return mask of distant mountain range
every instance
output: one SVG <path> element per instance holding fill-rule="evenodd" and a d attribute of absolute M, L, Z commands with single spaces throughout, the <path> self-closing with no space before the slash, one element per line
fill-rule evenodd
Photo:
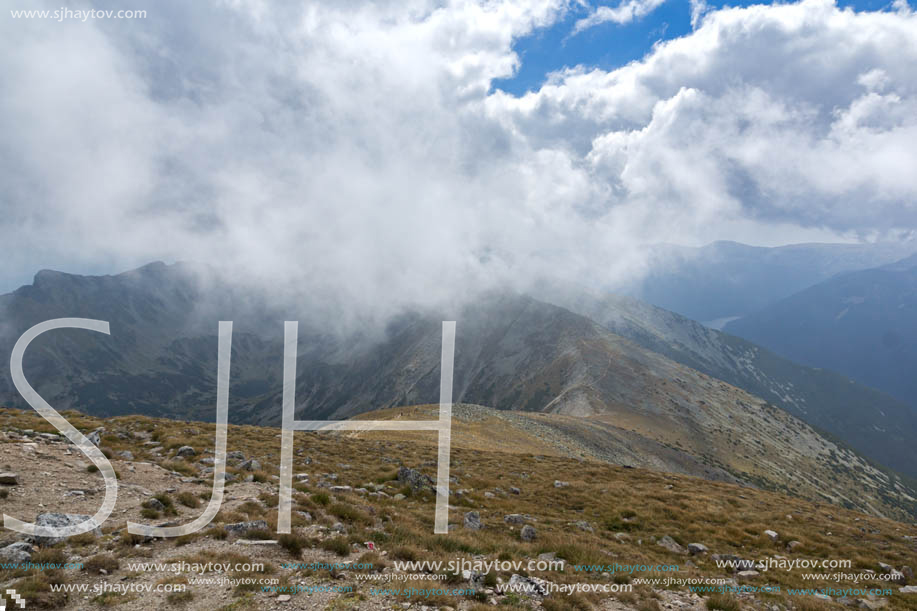
<path fill-rule="evenodd" d="M 406 312 L 377 335 L 331 336 L 315 324 L 302 324 L 297 375 L 297 418 L 323 419 L 349 417 L 373 410 L 438 401 L 441 320 L 457 319 L 454 401 L 509 410 L 563 415 L 567 419 L 550 425 L 609 456 L 712 479 L 740 481 L 887 515 L 913 511 L 917 493 L 908 482 L 851 452 L 846 446 L 915 476 L 914 418 L 906 408 L 879 393 L 828 378 L 678 316 L 631 300 L 570 295 L 552 298 L 558 305 L 523 295 L 499 293 L 481 296 L 452 312 Z M 282 322 L 296 316 L 252 299 L 241 288 L 211 283 L 205 269 L 191 265 L 151 265 L 116 276 L 89 277 L 44 271 L 31 284 L 0 298 L 0 355 L 9 355 L 15 338 L 36 322 L 69 315 L 110 321 L 111 336 L 76 330 L 57 331 L 37 338 L 26 356 L 25 371 L 37 391 L 58 409 L 75 408 L 96 415 L 144 414 L 184 419 L 213 420 L 215 395 L 217 320 L 234 320 L 230 419 L 240 423 L 279 424 L 282 366 Z M 5 370 L 0 378 L 0 402 L 23 406 Z M 762 399 L 736 386 L 760 386 Z M 875 432 L 858 429 L 864 421 L 877 425 Z M 804 422 L 837 436 L 837 442 Z"/>
<path fill-rule="evenodd" d="M 728 332 L 745 338 L 797 362 L 839 372 L 861 383 L 881 390 L 910 405 L 917 413 L 917 255 L 889 265 L 840 274 L 730 323 L 725 328 Z"/>
<path fill-rule="evenodd" d="M 917 243 L 843 244 L 799 244 L 776 247 L 758 247 L 732 242 L 720 241 L 701 247 L 689 247 L 670 245 L 656 245 L 649 249 L 650 270 L 639 282 L 618 291 L 652 304 L 719 328 L 731 319 L 751 313 L 842 272 L 871 268 L 897 261 L 917 251 Z"/>

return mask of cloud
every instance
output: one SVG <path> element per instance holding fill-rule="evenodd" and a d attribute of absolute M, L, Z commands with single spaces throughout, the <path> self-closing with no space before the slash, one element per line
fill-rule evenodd
<path fill-rule="evenodd" d="M 190 259 L 213 263 L 266 292 L 335 310 L 342 317 L 385 316 L 405 305 L 456 300 L 478 287 L 497 285 L 522 288 L 544 274 L 610 287 L 644 271 L 639 245 L 654 241 L 690 242 L 749 235 L 760 241 L 779 241 L 782 236 L 878 235 L 915 224 L 917 137 L 917 19 L 911 11 L 853 12 L 824 1 L 709 11 L 693 33 L 655 46 L 643 60 L 609 71 L 577 67 L 554 74 L 540 90 L 518 97 L 491 89 L 492 80 L 511 76 L 523 60 L 513 50 L 514 41 L 560 21 L 570 6 L 564 1 L 266 3 L 238 1 L 209 3 L 158 2 L 145 20 L 68 22 L 0 19 L 0 175 L 7 282 L 29 276 L 39 267 L 115 270 L 154 259 Z"/>
<path fill-rule="evenodd" d="M 655 10 L 665 2 L 665 0 L 624 0 L 615 7 L 603 6 L 598 7 L 588 16 L 577 21 L 572 32 L 575 34 L 604 23 L 627 24 L 641 19 Z"/>

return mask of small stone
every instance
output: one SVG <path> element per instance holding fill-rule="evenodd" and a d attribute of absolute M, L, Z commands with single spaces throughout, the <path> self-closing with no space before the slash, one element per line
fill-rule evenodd
<path fill-rule="evenodd" d="M 131 451 L 124 450 L 122 451 L 117 452 L 117 455 L 121 458 L 125 460 L 131 461 L 135 459 Z"/>
<path fill-rule="evenodd" d="M 239 467 L 240 469 L 250 471 L 261 471 L 261 465 L 259 461 L 253 458 L 240 463 Z"/>
<path fill-rule="evenodd" d="M 519 488 L 515 487 L 510 487 L 509 489 L 511 494 L 518 495 L 522 494 L 521 493 L 521 491 Z"/>
<path fill-rule="evenodd" d="M 196 452 L 193 447 L 189 446 L 182 446 L 177 450 L 176 456 L 181 457 L 192 457 L 196 455 Z"/>
<path fill-rule="evenodd" d="M 32 553 L 32 547 L 28 542 L 20 541 L 7 546 L 0 549 L 0 558 L 1 558 L 11 563 L 24 563 L 30 561 Z"/>
<path fill-rule="evenodd" d="M 525 525 L 520 532 L 520 537 L 522 541 L 530 542 L 536 540 L 536 530 L 533 526 L 529 525 Z"/>
<path fill-rule="evenodd" d="M 682 554 L 686 554 L 687 552 L 684 548 L 668 535 L 665 535 L 657 541 L 657 545 L 661 546 L 670 551 L 674 553 Z"/>
<path fill-rule="evenodd" d="M 801 546 L 803 546 L 801 542 L 797 540 L 792 540 L 787 543 L 786 548 L 787 550 L 792 552 L 792 551 Z"/>
<path fill-rule="evenodd" d="M 569 486 L 569 482 L 557 480 L 555 480 L 553 484 L 555 488 L 564 488 Z"/>
<path fill-rule="evenodd" d="M 760 573 L 754 570 L 746 570 L 737 572 L 737 578 L 740 580 L 744 580 L 751 579 L 757 577 Z"/>
<path fill-rule="evenodd" d="M 264 520 L 256 520 L 252 521 L 242 522 L 224 525 L 224 530 L 230 533 L 237 534 L 242 534 L 254 530 L 267 530 L 268 526 Z"/>
<path fill-rule="evenodd" d="M 779 537 L 778 533 L 772 530 L 765 530 L 764 533 L 771 541 L 776 541 Z"/>
<path fill-rule="evenodd" d="M 291 595 L 286 594 L 282 594 L 277 597 L 277 602 L 283 603 L 288 602 L 291 600 Z"/>
<path fill-rule="evenodd" d="M 18 474 L 11 472 L 2 472 L 0 475 L 0 484 L 14 486 L 19 484 L 18 479 Z"/>
<path fill-rule="evenodd" d="M 521 514 L 508 514 L 504 516 L 504 523 L 510 524 L 521 525 L 525 523 L 525 517 Z"/>
<path fill-rule="evenodd" d="M 687 547 L 688 551 L 692 555 L 704 554 L 708 552 L 708 548 L 704 545 L 699 543 L 689 543 Z"/>
<path fill-rule="evenodd" d="M 77 525 L 91 519 L 90 515 L 76 514 L 54 513 L 42 513 L 37 516 L 35 522 L 36 526 L 53 527 L 61 527 Z M 36 544 L 42 546 L 51 546 L 63 541 L 68 537 L 35 536 L 33 538 Z M 97 526 L 89 532 L 93 533 L 96 537 L 101 536 L 101 529 Z"/>
<path fill-rule="evenodd" d="M 464 527 L 467 529 L 476 530 L 480 530 L 483 526 L 481 522 L 479 513 L 475 511 L 471 511 L 464 514 Z"/>

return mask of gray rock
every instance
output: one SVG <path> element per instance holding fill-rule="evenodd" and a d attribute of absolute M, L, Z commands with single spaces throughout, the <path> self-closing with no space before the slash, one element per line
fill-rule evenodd
<path fill-rule="evenodd" d="M 410 486 L 412 490 L 418 491 L 424 489 L 435 490 L 433 479 L 417 470 L 401 466 L 398 471 L 397 480 Z"/>
<path fill-rule="evenodd" d="M 553 484 L 555 488 L 564 488 L 569 486 L 569 482 L 557 480 L 555 480 Z"/>
<path fill-rule="evenodd" d="M 525 525 L 520 532 L 520 537 L 522 541 L 530 542 L 535 540 L 537 535 L 536 530 L 533 526 L 529 525 Z"/>
<path fill-rule="evenodd" d="M 331 486 L 329 491 L 336 493 L 348 493 L 352 491 L 352 487 L 344 485 L 340 485 L 336 486 Z"/>
<path fill-rule="evenodd" d="M 517 487 L 510 487 L 510 493 L 515 495 L 519 495 L 521 494 L 521 490 Z"/>
<path fill-rule="evenodd" d="M 657 541 L 657 545 L 661 546 L 670 551 L 674 553 L 682 554 L 686 554 L 688 552 L 684 548 L 668 535 L 665 535 Z"/>
<path fill-rule="evenodd" d="M 96 430 L 86 435 L 87 439 L 97 447 L 100 445 L 101 440 L 101 436 L 99 430 Z"/>
<path fill-rule="evenodd" d="M 254 520 L 256 521 L 251 521 L 235 523 L 224 525 L 224 530 L 232 534 L 243 534 L 253 530 L 267 530 L 268 526 L 264 520 Z"/>
<path fill-rule="evenodd" d="M 189 446 L 181 446 L 176 453 L 176 456 L 181 457 L 191 457 L 196 456 L 196 452 L 193 447 Z"/>
<path fill-rule="evenodd" d="M 35 522 L 36 526 L 49 527 L 63 527 L 75 525 L 89 520 L 91 516 L 80 514 L 50 513 L 44 513 L 37 516 Z M 68 537 L 35 536 L 31 538 L 38 546 L 51 546 L 63 541 Z M 98 525 L 91 531 L 96 537 L 101 536 L 101 530 Z"/>
<path fill-rule="evenodd" d="M 0 549 L 0 558 L 11 563 L 24 563 L 30 561 L 32 553 L 32 546 L 28 542 L 20 541 L 7 546 Z"/>
<path fill-rule="evenodd" d="M 508 524 L 512 524 L 521 525 L 525 523 L 525 517 L 521 514 L 508 514 L 504 516 L 504 522 Z"/>
<path fill-rule="evenodd" d="M 0 484 L 14 486 L 19 484 L 18 478 L 18 474 L 11 472 L 2 472 L 0 475 Z"/>
<path fill-rule="evenodd" d="M 909 583 L 913 581 L 914 577 L 914 573 L 913 569 L 909 566 L 906 565 L 901 568 L 900 572 L 904 575 L 905 579 L 905 583 Z"/>
<path fill-rule="evenodd" d="M 148 499 L 144 502 L 144 506 L 150 509 L 155 509 L 153 510 L 162 511 L 166 509 L 165 505 L 161 501 L 154 497 Z"/>
<path fill-rule="evenodd" d="M 737 578 L 740 580 L 745 580 L 752 579 L 760 575 L 759 571 L 751 570 L 745 570 L 737 572 Z"/>
<path fill-rule="evenodd" d="M 795 540 L 790 540 L 786 545 L 786 549 L 791 552 L 802 545 L 801 541 Z"/>
<path fill-rule="evenodd" d="M 245 461 L 245 456 L 242 451 L 231 451 L 226 453 L 226 460 L 232 460 Z"/>
<path fill-rule="evenodd" d="M 481 522 L 479 513 L 475 511 L 471 511 L 464 514 L 464 527 L 467 529 L 476 530 L 480 530 L 483 526 Z"/>
<path fill-rule="evenodd" d="M 687 547 L 688 551 L 692 555 L 704 554 L 708 552 L 708 548 L 704 545 L 699 543 L 689 543 Z"/>
<path fill-rule="evenodd" d="M 906 594 L 917 594 L 917 586 L 904 586 L 899 589 L 899 593 Z"/>
<path fill-rule="evenodd" d="M 197 462 L 204 465 L 209 465 L 211 466 L 215 464 L 215 459 L 211 457 L 206 457 L 201 459 Z"/>
<path fill-rule="evenodd" d="M 594 532 L 593 527 L 586 521 L 583 520 L 572 523 L 580 530 L 586 532 Z"/>
<path fill-rule="evenodd" d="M 125 460 L 131 461 L 135 459 L 131 451 L 124 450 L 122 451 L 117 452 L 117 455 L 121 458 Z"/>
<path fill-rule="evenodd" d="M 776 541 L 779 537 L 778 533 L 772 530 L 765 530 L 763 534 L 764 534 L 772 541 Z"/>
<path fill-rule="evenodd" d="M 261 465 L 259 461 L 253 458 L 245 461 L 240 464 L 239 468 L 243 470 L 253 471 L 257 471 L 261 470 Z"/>

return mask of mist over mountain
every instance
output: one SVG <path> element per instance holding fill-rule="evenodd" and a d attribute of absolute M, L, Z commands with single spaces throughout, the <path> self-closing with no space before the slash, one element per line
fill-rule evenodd
<path fill-rule="evenodd" d="M 840 274 L 732 322 L 726 326 L 726 331 L 752 341 L 792 360 L 812 366 L 837 371 L 861 383 L 881 390 L 908 404 L 917 412 L 917 321 L 917 257 L 912 256 L 895 263 L 877 268 Z"/>
<path fill-rule="evenodd" d="M 651 246 L 646 274 L 636 282 L 619 287 L 618 291 L 695 320 L 707 323 L 719 328 L 730 319 L 750 313 L 841 272 L 869 268 L 893 262 L 913 253 L 917 246 L 910 242 L 886 242 L 874 244 L 798 244 L 776 247 L 758 247 L 734 242 L 718 241 L 699 248 L 671 245 Z"/>

